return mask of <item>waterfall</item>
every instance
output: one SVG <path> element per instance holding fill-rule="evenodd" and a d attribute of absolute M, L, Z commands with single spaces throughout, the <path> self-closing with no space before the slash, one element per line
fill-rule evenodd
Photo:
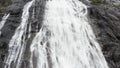
<path fill-rule="evenodd" d="M 82 3 L 78 0 L 48 0 L 47 2 L 46 0 L 45 13 L 44 19 L 42 27 L 38 33 L 37 33 L 35 38 L 34 38 L 32 43 L 30 46 L 30 51 L 31 53 L 30 58 L 30 62 L 31 68 L 108 68 L 106 61 L 102 53 L 100 46 L 96 40 L 96 38 L 91 27 L 87 18 L 87 6 Z"/>
<path fill-rule="evenodd" d="M 28 59 L 28 64 L 26 64 L 25 68 L 108 68 L 108 66 L 104 57 L 101 50 L 99 43 L 98 43 L 91 27 L 89 23 L 90 22 L 87 18 L 88 10 L 87 11 L 87 6 L 78 0 L 46 0 L 45 12 L 44 17 L 43 24 L 41 28 L 38 33 L 37 32 L 32 42 L 29 46 L 30 46 L 30 51 Z M 29 33 L 27 37 L 30 38 L 32 34 L 30 34 L 31 28 L 32 30 L 31 23 L 30 24 L 28 21 L 29 17 L 29 10 L 32 5 L 33 5 L 34 1 L 35 0 L 33 0 L 29 2 L 24 6 L 20 24 L 16 30 L 15 33 L 9 43 L 9 48 L 8 55 L 5 60 L 4 63 L 5 63 L 4 68 L 22 68 L 21 66 L 22 60 L 26 46 L 27 42 L 26 41 L 26 36 L 27 28 L 28 26 L 29 28 L 28 31 Z M 0 31 L 3 26 L 6 20 L 9 16 L 9 14 L 3 17 L 3 21 L 1 22 L 0 23 Z M 34 15 L 34 10 L 32 14 Z M 27 65 L 30 65 L 30 67 L 29 66 L 27 67 Z M 2 22 L 2 27 L 1 25 Z M 29 23 L 29 26 L 28 25 L 28 23 Z"/>
<path fill-rule="evenodd" d="M 21 23 L 18 28 L 17 28 L 15 33 L 11 40 L 10 39 L 9 48 L 9 52 L 8 56 L 5 60 L 5 63 L 4 68 L 19 68 L 19 67 L 21 63 L 21 58 L 22 58 L 25 47 L 26 41 L 25 43 L 25 38 L 26 34 L 25 36 L 26 33 L 28 21 L 29 15 L 29 10 L 32 5 L 34 1 L 35 0 L 31 0 L 33 1 L 28 2 L 24 7 L 22 15 L 22 16 L 21 20 L 22 19 Z"/>
<path fill-rule="evenodd" d="M 5 14 L 3 17 L 1 22 L 0 23 L 0 36 L 1 34 L 1 30 L 3 27 L 10 14 Z"/>

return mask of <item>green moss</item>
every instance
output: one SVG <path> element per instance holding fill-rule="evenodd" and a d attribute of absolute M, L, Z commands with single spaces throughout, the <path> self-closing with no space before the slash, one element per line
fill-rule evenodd
<path fill-rule="evenodd" d="M 6 10 L 7 9 L 0 9 L 0 13 L 4 13 Z"/>
<path fill-rule="evenodd" d="M 120 5 L 113 5 L 113 7 L 120 8 Z"/>
<path fill-rule="evenodd" d="M 5 0 L 0 0 L 0 13 L 2 13 L 6 12 L 7 8 L 10 4 L 12 4 L 9 0 L 9 2 Z"/>
<path fill-rule="evenodd" d="M 0 7 L 0 13 L 2 13 L 6 12 L 6 7 L 2 7 L 1 9 Z"/>
<path fill-rule="evenodd" d="M 113 7 L 120 8 L 120 5 L 115 5 L 108 3 L 104 0 L 91 0 L 91 4 L 99 6 L 108 7 Z"/>
<path fill-rule="evenodd" d="M 101 3 L 101 1 L 99 0 L 91 0 L 91 4 L 97 5 Z"/>
<path fill-rule="evenodd" d="M 103 1 L 101 0 L 91 0 L 91 4 L 95 5 L 99 5 L 106 2 Z"/>

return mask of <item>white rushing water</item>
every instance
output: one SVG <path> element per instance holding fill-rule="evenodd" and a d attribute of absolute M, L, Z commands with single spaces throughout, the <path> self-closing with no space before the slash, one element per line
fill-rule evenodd
<path fill-rule="evenodd" d="M 21 20 L 22 19 L 21 23 L 18 28 L 17 28 L 15 33 L 11 40 L 10 39 L 9 48 L 9 54 L 5 61 L 6 66 L 5 64 L 4 68 L 19 68 L 19 67 L 21 63 L 20 60 L 21 62 L 21 57 L 23 56 L 23 52 L 25 48 L 25 43 L 26 45 L 25 40 L 25 36 L 27 28 L 28 21 L 29 15 L 29 10 L 32 5 L 34 1 L 35 0 L 28 2 L 24 7 L 22 15 L 22 16 Z"/>
<path fill-rule="evenodd" d="M 87 6 L 77 0 L 49 0 L 46 2 L 45 15 L 44 19 L 43 23 L 44 23 L 41 29 L 34 39 L 31 45 L 30 49 L 31 53 L 31 57 L 30 62 L 31 68 L 108 68 L 106 61 L 104 57 L 100 48 L 100 46 L 96 40 L 96 38 L 91 27 L 87 18 Z"/>
<path fill-rule="evenodd" d="M 5 14 L 2 19 L 2 21 L 0 21 L 0 36 L 1 34 L 1 30 L 3 27 L 10 14 Z"/>

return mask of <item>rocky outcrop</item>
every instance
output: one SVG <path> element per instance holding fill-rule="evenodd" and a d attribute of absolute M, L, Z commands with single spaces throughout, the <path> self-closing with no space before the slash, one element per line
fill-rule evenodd
<path fill-rule="evenodd" d="M 20 25 L 22 12 L 24 5 L 29 1 L 31 0 L 11 0 L 12 2 L 12 4 L 8 6 L 6 11 L 4 12 L 9 13 L 10 13 L 10 15 L 8 19 L 7 20 L 7 21 L 1 31 L 2 35 L 1 33 L 0 40 L 0 49 L 1 47 L 0 52 L 0 68 L 3 68 L 4 64 L 5 66 L 4 60 L 6 56 L 7 58 L 8 53 L 7 55 L 8 51 L 8 45 L 11 39 L 15 32 L 16 28 Z M 34 37 L 36 32 L 38 32 L 41 27 L 44 13 L 45 2 L 47 1 L 41 0 L 36 0 L 35 4 L 32 4 L 34 5 L 30 8 L 29 13 L 30 11 L 30 16 L 28 22 L 29 22 L 28 26 L 31 26 L 31 30 L 30 34 L 31 32 L 31 37 L 28 39 L 26 38 L 26 49 L 23 60 L 21 64 L 22 64 L 21 66 L 22 68 L 26 68 L 26 65 L 29 67 L 27 64 L 29 63 L 28 56 L 29 58 L 29 47 L 30 49 L 29 45 L 31 44 L 32 40 Z M 28 37 L 29 31 L 29 27 L 27 29 L 26 36 L 27 38 Z M 12 66 L 13 68 L 15 64 L 12 64 Z"/>
<path fill-rule="evenodd" d="M 120 5 L 120 0 L 104 0 L 107 2 L 111 4 L 118 5 Z"/>
<path fill-rule="evenodd" d="M 2 3 L 2 6 L 1 5 L 0 7 L 3 7 L 5 10 L 4 12 L 3 10 L 0 14 L 1 18 L 0 16 L 0 21 L 2 17 L 5 13 L 10 13 L 10 15 L 5 24 L 1 31 L 2 35 L 1 33 L 0 40 L 0 68 L 2 68 L 2 65 L 4 65 L 4 60 L 7 55 L 8 51 L 8 45 L 10 40 L 14 34 L 14 33 L 16 29 L 19 25 L 21 21 L 22 10 L 24 5 L 27 1 L 18 0 L 20 1 L 14 0 L 9 1 L 11 0 L 0 0 L 1 1 L 4 1 L 6 3 L 12 3 L 4 7 L 3 3 L 1 2 L 0 3 Z"/>
<path fill-rule="evenodd" d="M 119 61 L 120 57 L 120 12 L 119 7 L 113 6 L 112 5 L 108 6 L 104 5 L 106 4 L 102 5 L 96 5 L 90 4 L 92 5 L 88 8 L 89 12 L 89 17 L 91 21 L 91 24 L 96 35 L 98 41 L 101 45 L 102 50 L 107 61 L 110 68 L 120 68 L 120 59 Z"/>
<path fill-rule="evenodd" d="M 11 3 L 11 1 L 10 0 L 6 1 L 8 0 L 0 0 L 0 22 L 2 18 L 7 9 L 7 8 Z"/>
<path fill-rule="evenodd" d="M 90 23 L 93 28 L 94 32 L 96 35 L 97 39 L 100 44 L 104 55 L 107 61 L 110 68 L 120 68 L 120 9 L 119 11 L 120 5 L 120 1 L 118 0 L 79 0 L 81 1 L 87 5 L 88 5 L 88 10 L 89 12 L 88 17 L 91 22 L 92 23 Z"/>
<path fill-rule="evenodd" d="M 102 46 L 101 45 L 104 54 L 106 58 L 106 59 L 111 66 L 111 68 L 120 68 L 119 64 L 120 62 L 119 58 L 120 60 L 120 15 L 119 10 L 118 10 L 115 8 L 106 8 L 108 9 L 101 7 L 103 8 L 99 7 L 96 7 L 94 6 L 90 8 L 89 11 L 90 17 L 92 21 L 92 23 L 91 23 L 94 28 L 93 28 L 96 34 L 97 38 L 97 39 Z"/>
<path fill-rule="evenodd" d="M 22 60 L 21 68 L 30 68 L 31 65 L 29 64 L 31 63 L 30 60 L 30 52 L 31 54 L 30 50 L 30 46 L 33 40 L 36 35 L 37 31 L 38 33 L 43 23 L 43 19 L 44 17 L 43 18 L 44 14 L 45 9 L 44 11 L 46 2 L 45 0 L 36 0 L 34 5 L 31 7 L 30 12 L 29 22 L 28 26 L 31 26 L 31 29 L 30 34 L 31 34 L 30 38 L 26 38 L 27 39 L 26 42 L 26 47 L 25 52 L 23 57 L 24 57 Z M 28 29 L 29 31 L 29 27 L 28 27 L 26 35 L 27 35 L 26 37 L 28 36 L 29 32 Z M 36 63 L 38 61 L 36 60 L 32 62 Z M 33 65 L 35 67 L 38 65 Z"/>

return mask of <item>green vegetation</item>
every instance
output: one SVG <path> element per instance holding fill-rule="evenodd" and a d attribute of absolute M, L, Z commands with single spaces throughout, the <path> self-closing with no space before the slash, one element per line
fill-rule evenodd
<path fill-rule="evenodd" d="M 5 12 L 7 7 L 11 4 L 10 0 L 0 0 L 0 13 L 4 13 Z"/>
<path fill-rule="evenodd" d="M 91 0 L 91 3 L 95 5 L 99 5 L 104 3 L 104 1 L 100 0 Z"/>
<path fill-rule="evenodd" d="M 7 7 L 7 6 L 11 4 L 11 0 L 0 0 L 0 5 L 3 6 Z"/>
<path fill-rule="evenodd" d="M 112 5 L 115 7 L 120 9 L 120 5 Z"/>
<path fill-rule="evenodd" d="M 7 10 L 5 9 L 0 8 L 0 13 L 3 13 Z"/>
<path fill-rule="evenodd" d="M 111 4 L 107 2 L 105 1 L 107 0 L 91 0 L 91 4 L 99 6 L 108 7 L 113 7 L 120 8 L 120 5 L 117 5 Z"/>

